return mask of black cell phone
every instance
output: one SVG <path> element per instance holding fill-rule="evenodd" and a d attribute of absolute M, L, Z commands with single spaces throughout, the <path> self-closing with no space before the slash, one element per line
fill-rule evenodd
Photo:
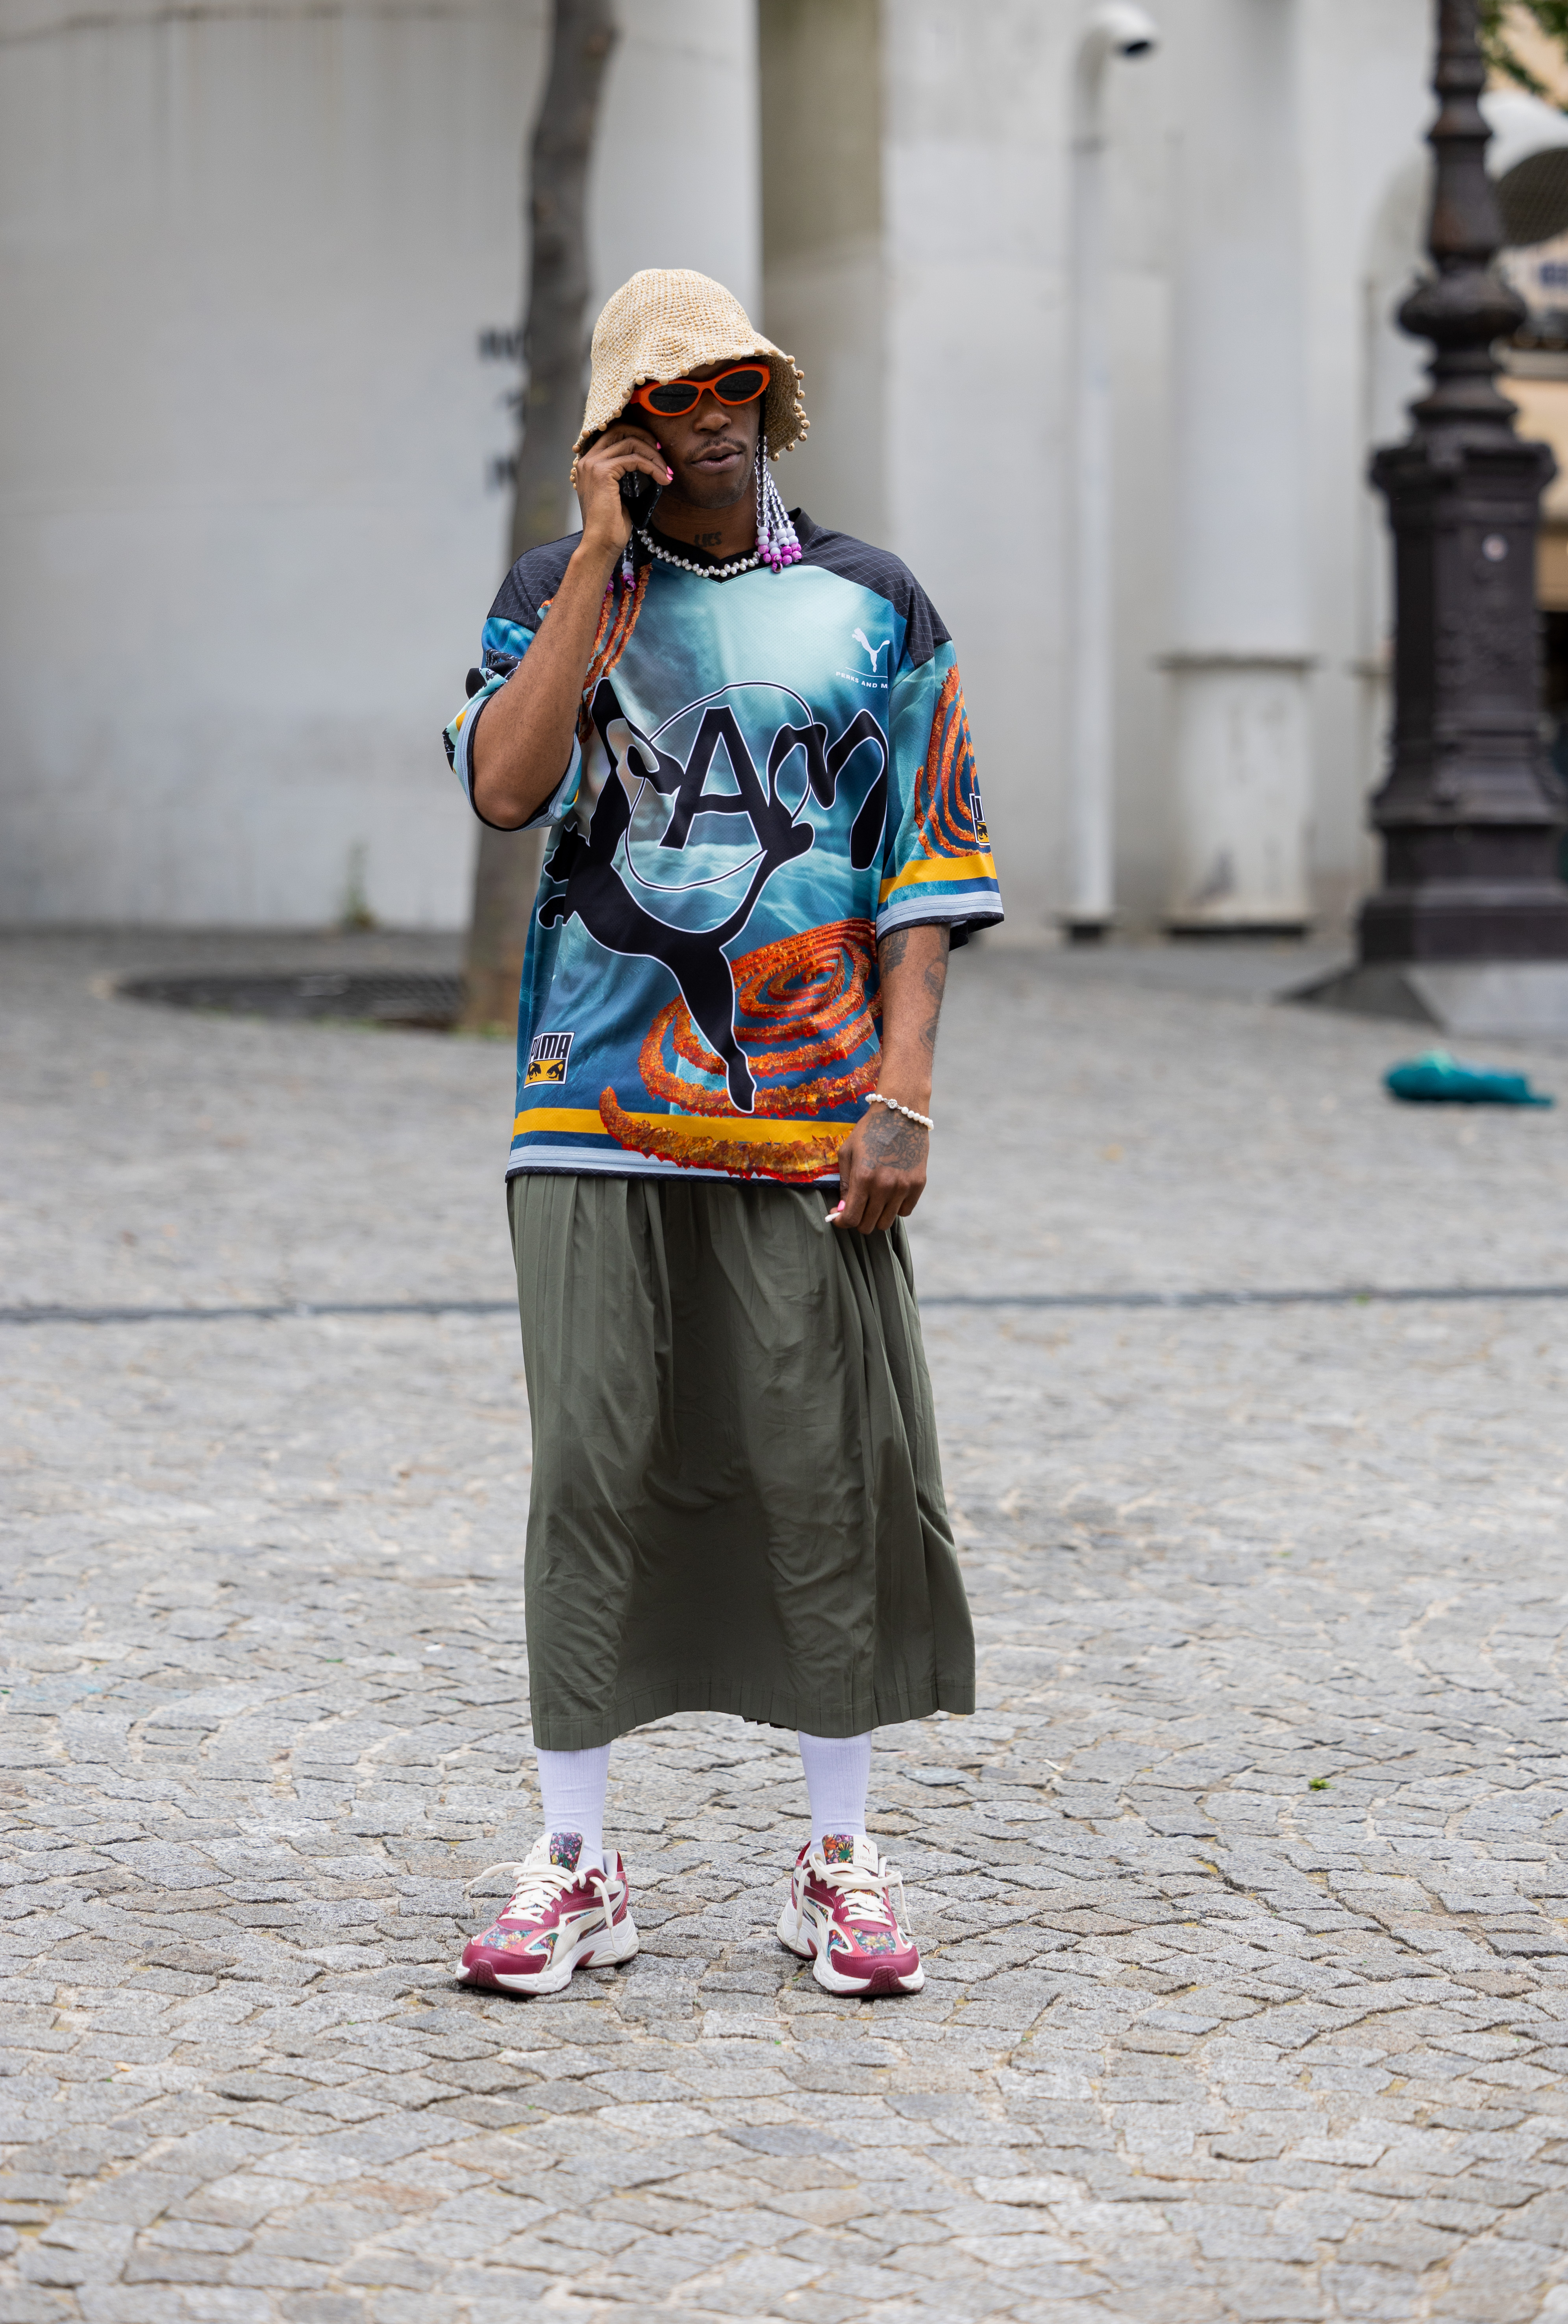
<path fill-rule="evenodd" d="M 640 470 L 632 470 L 623 474 L 619 481 L 620 496 L 634 527 L 646 525 L 661 489 L 653 477 Z"/>

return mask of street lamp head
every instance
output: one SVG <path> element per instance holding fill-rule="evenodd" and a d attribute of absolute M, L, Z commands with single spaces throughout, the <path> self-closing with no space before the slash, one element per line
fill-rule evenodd
<path fill-rule="evenodd" d="M 1151 55 L 1158 47 L 1158 28 L 1145 9 L 1131 0 L 1097 0 L 1085 27 L 1085 40 L 1117 56 L 1130 59 Z"/>

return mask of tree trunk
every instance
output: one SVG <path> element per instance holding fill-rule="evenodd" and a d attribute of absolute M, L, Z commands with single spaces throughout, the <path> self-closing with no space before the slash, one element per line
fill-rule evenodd
<path fill-rule="evenodd" d="M 610 0 L 554 0 L 550 66 L 530 152 L 530 261 L 523 346 L 524 376 L 509 560 L 567 532 L 574 512 L 567 473 L 582 407 L 587 270 L 586 220 L 586 180 L 604 70 L 617 34 Z M 543 852 L 542 833 L 499 831 L 484 825 L 480 835 L 465 968 L 464 1029 L 486 1030 L 514 1025 L 529 925 Z"/>

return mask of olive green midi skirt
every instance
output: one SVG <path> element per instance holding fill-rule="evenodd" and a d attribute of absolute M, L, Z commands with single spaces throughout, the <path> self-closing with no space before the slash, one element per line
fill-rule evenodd
<path fill-rule="evenodd" d="M 521 1173 L 508 1184 L 534 1454 L 524 1570 L 532 1731 L 541 1749 L 594 1748 L 633 1727 L 677 1711 L 713 1711 L 834 1738 L 933 1713 L 973 1711 L 973 1636 L 942 1489 L 931 1395 L 903 1226 L 869 1237 L 829 1226 L 822 1191 L 729 1182 Z"/>

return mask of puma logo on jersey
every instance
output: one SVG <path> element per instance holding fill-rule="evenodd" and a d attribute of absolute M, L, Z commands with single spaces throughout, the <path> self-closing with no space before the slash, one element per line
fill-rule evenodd
<path fill-rule="evenodd" d="M 524 1085 L 564 1083 L 574 1034 L 570 1032 L 540 1034 L 531 1040 Z"/>
<path fill-rule="evenodd" d="M 853 639 L 866 651 L 874 670 L 878 667 L 880 655 L 886 644 L 886 640 L 873 647 L 862 630 L 857 627 L 852 632 Z"/>

